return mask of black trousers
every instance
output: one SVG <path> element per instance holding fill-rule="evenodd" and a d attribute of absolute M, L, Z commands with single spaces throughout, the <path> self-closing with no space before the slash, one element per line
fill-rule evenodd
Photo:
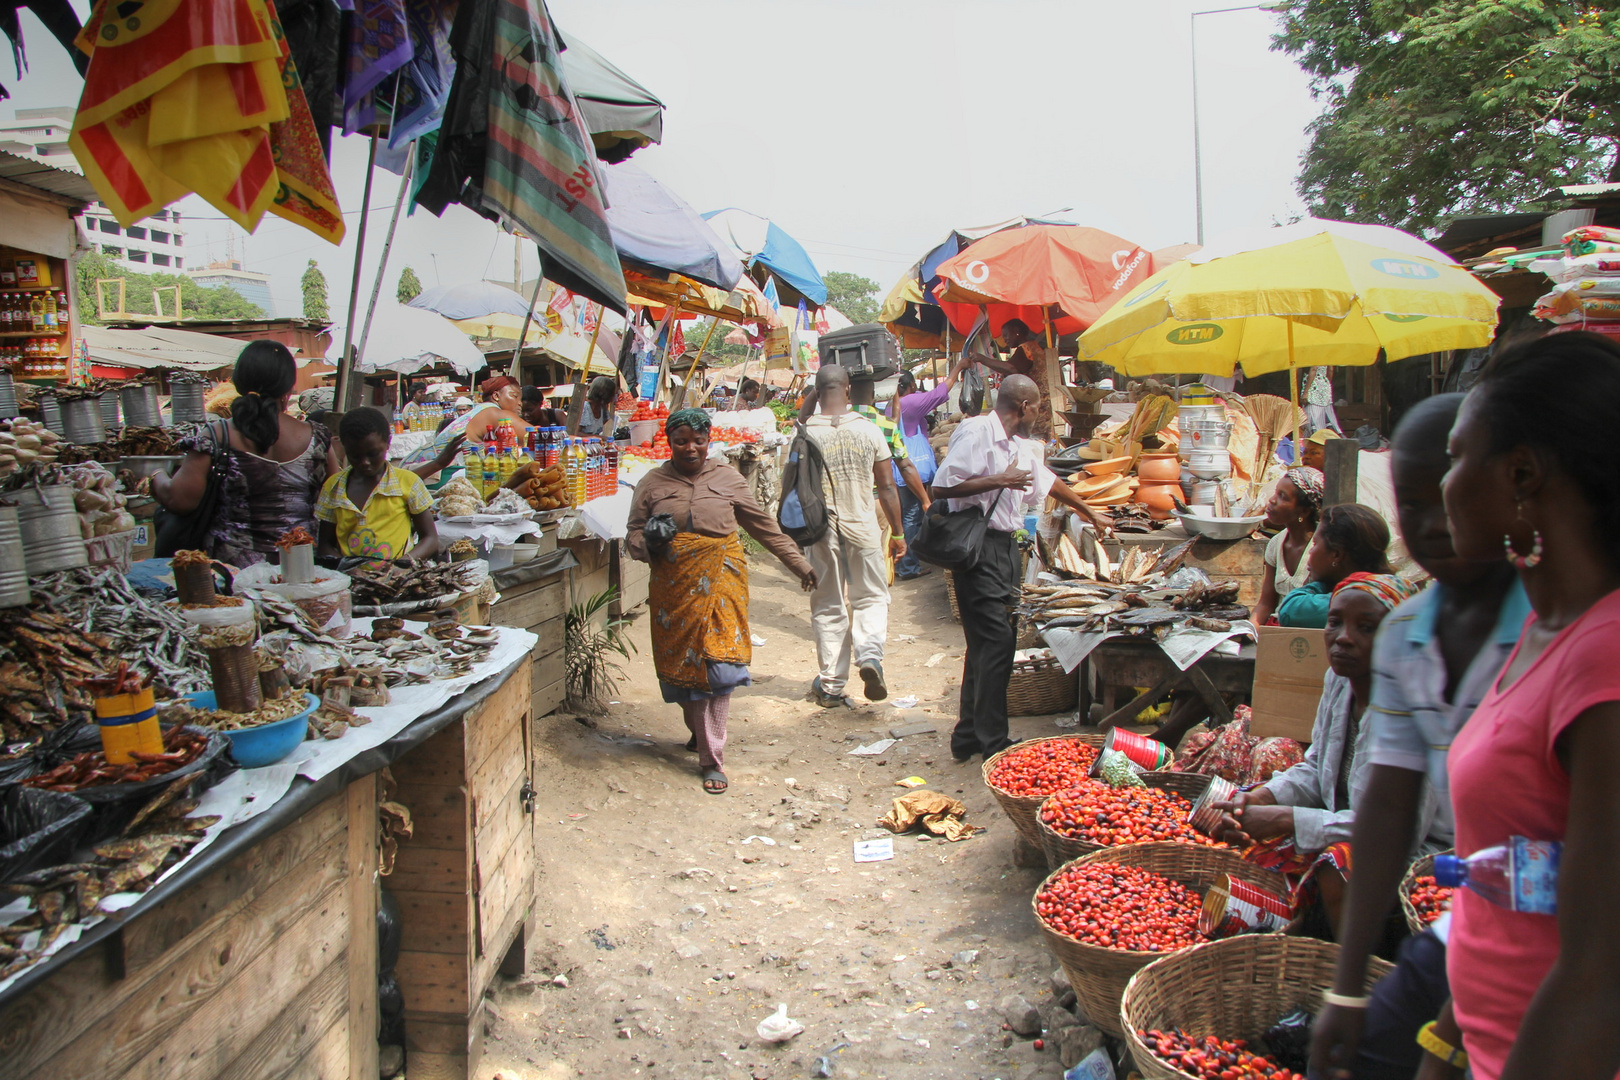
<path fill-rule="evenodd" d="M 1019 562 L 1012 533 L 988 530 L 977 564 L 972 570 L 954 572 L 956 593 L 966 644 L 958 722 L 951 737 L 952 754 L 960 759 L 979 752 L 988 757 L 1009 745 L 1007 691 L 1014 660 L 1017 635 L 1009 619 L 1008 607 L 1016 601 Z"/>
<path fill-rule="evenodd" d="M 1431 930 L 1406 939 L 1400 947 L 1395 969 L 1375 986 L 1366 1016 L 1364 1032 L 1353 1069 L 1354 1080 L 1410 1080 L 1426 1053 L 1415 1043 L 1420 1026 L 1437 1018 L 1450 993 L 1446 969 L 1446 947 Z"/>

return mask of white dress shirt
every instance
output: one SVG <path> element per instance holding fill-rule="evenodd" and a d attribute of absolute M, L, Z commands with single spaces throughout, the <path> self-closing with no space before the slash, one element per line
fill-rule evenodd
<path fill-rule="evenodd" d="M 934 478 L 934 486 L 942 488 L 954 487 L 968 480 L 999 474 L 1015 464 L 1031 473 L 1030 485 L 1026 490 L 993 489 L 970 497 L 949 499 L 949 509 L 953 511 L 974 505 L 989 514 L 994 503 L 995 509 L 988 526 L 992 530 L 1013 532 L 1023 527 L 1025 512 L 1042 505 L 1056 479 L 1055 475 L 1044 463 L 1044 448 L 1040 443 L 1008 434 L 999 416 L 994 410 L 986 414 L 964 420 L 952 435 L 945 459 Z"/>

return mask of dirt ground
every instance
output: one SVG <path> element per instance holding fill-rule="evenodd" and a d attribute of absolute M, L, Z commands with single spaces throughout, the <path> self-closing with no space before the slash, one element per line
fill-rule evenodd
<path fill-rule="evenodd" d="M 537 721 L 537 747 L 550 768 L 538 777 L 539 919 L 525 978 L 504 982 L 486 1004 L 488 1039 L 481 1080 L 562 1080 L 566 1077 L 781 1078 L 823 1075 L 900 1080 L 952 1078 L 1047 1080 L 1063 1075 L 1056 1052 L 1004 1031 L 1004 999 L 1017 994 L 1036 1007 L 1052 1008 L 1055 963 L 1042 942 L 1029 902 L 1044 872 L 1012 865 L 1014 831 L 980 780 L 980 763 L 954 764 L 947 745 L 960 683 L 963 637 L 949 610 L 940 572 L 894 586 L 885 666 L 892 699 L 915 695 L 914 708 L 864 702 L 854 679 L 855 709 L 822 710 L 805 699 L 815 668 L 806 597 L 774 559 L 752 559 L 751 630 L 766 641 L 754 649 L 754 685 L 736 693 L 726 751 L 729 794 L 703 794 L 678 708 L 661 703 L 642 619 L 630 631 L 638 647 L 611 708 L 583 720 L 566 711 Z M 893 861 L 856 864 L 853 843 L 893 835 L 874 826 L 912 774 L 966 803 L 969 820 L 986 831 L 959 843 L 895 836 Z M 851 748 L 919 719 L 938 725 L 934 733 L 908 736 L 880 757 L 849 756 Z M 806 1030 L 784 1046 L 763 1042 L 755 1029 L 781 1003 Z M 1014 719 L 1014 737 L 1056 733 L 1054 717 Z"/>

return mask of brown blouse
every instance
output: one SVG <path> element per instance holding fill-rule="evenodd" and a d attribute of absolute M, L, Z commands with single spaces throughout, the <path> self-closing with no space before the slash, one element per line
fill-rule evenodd
<path fill-rule="evenodd" d="M 794 573 L 805 573 L 810 567 L 797 545 L 781 531 L 776 521 L 756 503 L 742 475 L 730 465 L 710 458 L 695 477 L 685 477 L 668 461 L 642 478 L 635 490 L 627 525 L 626 545 L 633 558 L 648 562 L 643 527 L 654 514 L 667 513 L 674 518 L 678 530 L 711 537 L 726 537 L 742 526 Z"/>

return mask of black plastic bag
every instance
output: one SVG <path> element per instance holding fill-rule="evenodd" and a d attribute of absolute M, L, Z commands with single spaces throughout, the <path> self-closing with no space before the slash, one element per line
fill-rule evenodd
<path fill-rule="evenodd" d="M 66 861 L 90 824 L 92 807 L 73 795 L 13 785 L 0 787 L 0 884 L 39 868 Z"/>
<path fill-rule="evenodd" d="M 962 372 L 959 396 L 959 403 L 962 413 L 967 416 L 978 416 L 983 410 L 986 393 L 986 382 L 979 366 L 975 363 L 967 366 Z"/>
<path fill-rule="evenodd" d="M 1282 1018 L 1264 1033 L 1264 1042 L 1274 1058 L 1285 1068 L 1302 1073 L 1307 1070 L 1314 1017 L 1303 1009 L 1298 1009 Z"/>
<path fill-rule="evenodd" d="M 402 938 L 401 912 L 397 898 L 387 887 L 380 887 L 378 909 L 376 918 L 379 944 L 377 960 L 378 971 L 382 973 L 392 971 L 396 965 L 401 950 Z"/>
<path fill-rule="evenodd" d="M 665 513 L 652 515 L 643 528 L 648 554 L 660 554 L 669 547 L 678 531 L 677 525 L 672 515 Z"/>

